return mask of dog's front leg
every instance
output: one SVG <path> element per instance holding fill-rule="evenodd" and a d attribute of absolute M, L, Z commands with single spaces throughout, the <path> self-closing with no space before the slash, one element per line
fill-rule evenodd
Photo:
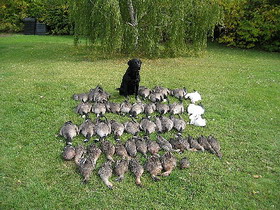
<path fill-rule="evenodd" d="M 137 84 L 135 86 L 135 98 L 137 101 L 138 97 L 139 83 L 137 81 Z"/>

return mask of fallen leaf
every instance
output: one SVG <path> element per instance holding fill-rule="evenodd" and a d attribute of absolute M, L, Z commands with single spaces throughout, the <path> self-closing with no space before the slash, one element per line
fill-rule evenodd
<path fill-rule="evenodd" d="M 253 175 L 253 178 L 259 179 L 257 178 L 262 178 L 262 176 L 260 175 Z"/>

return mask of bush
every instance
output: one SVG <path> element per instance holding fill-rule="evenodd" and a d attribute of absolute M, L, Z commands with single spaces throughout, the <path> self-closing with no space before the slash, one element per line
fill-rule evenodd
<path fill-rule="evenodd" d="M 229 46 L 235 46 L 243 48 L 252 48 L 256 46 L 260 46 L 264 49 L 271 51 L 280 51 L 280 6 L 277 1 L 259 0 L 239 0 L 229 1 L 225 0 L 227 1 L 222 1 L 222 5 L 224 9 L 224 30 L 219 39 L 219 43 L 225 43 Z"/>
<path fill-rule="evenodd" d="M 51 34 L 70 34 L 72 26 L 71 22 L 69 18 L 68 9 L 68 0 L 8 0 L 4 3 L 0 4 L 0 31 L 5 32 L 18 32 L 23 30 L 23 24 L 22 20 L 26 17 L 33 17 L 37 19 L 37 21 L 41 22 L 46 24 Z"/>

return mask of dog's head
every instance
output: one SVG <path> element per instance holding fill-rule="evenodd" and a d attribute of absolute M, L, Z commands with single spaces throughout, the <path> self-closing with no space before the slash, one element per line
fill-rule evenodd
<path fill-rule="evenodd" d="M 140 70 L 142 62 L 140 59 L 132 59 L 128 61 L 128 64 L 131 69 Z"/>

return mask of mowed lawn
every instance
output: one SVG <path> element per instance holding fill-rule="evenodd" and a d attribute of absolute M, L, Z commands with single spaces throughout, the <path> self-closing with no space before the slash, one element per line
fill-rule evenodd
<path fill-rule="evenodd" d="M 203 128 L 195 127 L 188 125 L 183 134 L 196 136 L 212 134 L 220 141 L 223 155 L 221 160 L 212 154 L 199 152 L 186 152 L 182 154 L 176 154 L 176 158 L 189 157 L 192 166 L 186 170 L 175 169 L 169 177 L 164 177 L 160 182 L 154 182 L 148 173 L 144 174 L 142 180 L 144 187 L 136 187 L 134 176 L 129 172 L 122 183 L 116 182 L 113 175 L 114 190 L 107 189 L 97 174 L 97 170 L 105 160 L 104 155 L 99 161 L 89 183 L 85 185 L 81 183 L 81 178 L 73 162 L 62 161 L 61 154 L 64 144 L 63 138 L 56 136 L 64 122 L 70 120 L 79 125 L 84 120 L 72 110 L 78 103 L 70 97 L 75 93 L 87 92 L 99 84 L 112 95 L 111 100 L 120 102 L 124 100 L 116 90 L 127 67 L 128 56 L 114 59 L 98 59 L 81 47 L 75 49 L 72 37 L 34 36 L 13 35 L 0 37 L 0 91 L 1 97 L 0 120 L 0 209 L 122 209 L 126 208 L 169 209 L 280 209 L 280 128 L 280 54 L 253 50 L 245 50 L 228 48 L 211 43 L 202 57 L 192 57 L 148 60 L 142 57 L 141 84 L 151 88 L 157 85 L 173 88 L 186 87 L 190 92 L 194 89 L 201 93 L 206 111 L 207 126 Z M 108 118 L 124 121 L 129 119 L 109 114 Z M 74 144 L 82 143 L 83 137 L 74 138 Z M 163 135 L 168 138 L 174 135 L 175 131 Z M 125 134 L 122 140 L 125 141 L 131 135 Z M 186 106 L 190 102 L 184 101 Z M 113 136 L 109 138 L 113 143 Z M 188 119 L 185 113 L 184 119 Z M 154 141 L 156 136 L 152 135 Z"/>

